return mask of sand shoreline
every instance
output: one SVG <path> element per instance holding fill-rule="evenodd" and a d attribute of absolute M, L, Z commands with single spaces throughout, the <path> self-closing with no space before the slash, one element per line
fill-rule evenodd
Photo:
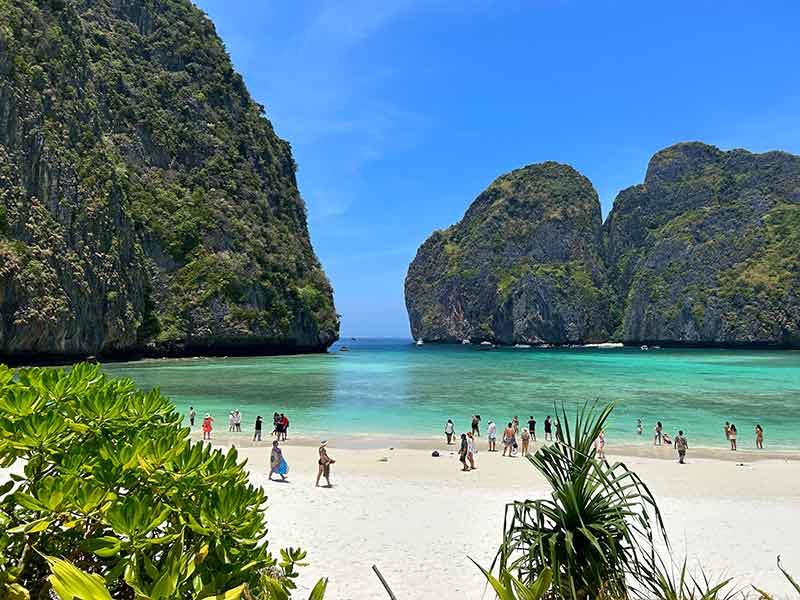
<path fill-rule="evenodd" d="M 547 496 L 546 484 L 528 461 L 485 451 L 485 439 L 479 439 L 476 471 L 461 473 L 455 448 L 436 438 L 401 438 L 394 436 L 330 436 L 329 453 L 336 461 L 332 471 L 333 488 L 314 488 L 318 438 L 298 435 L 281 444 L 290 468 L 288 484 L 267 481 L 271 436 L 254 445 L 250 433 L 216 433 L 212 443 L 218 447 L 236 446 L 241 458 L 246 459 L 252 483 L 265 487 L 269 496 L 268 518 L 273 549 L 291 544 L 308 550 L 308 566 L 298 580 L 301 599 L 319 577 L 330 577 L 328 597 L 334 600 L 387 597 L 370 567 L 377 564 L 399 598 L 461 598 L 467 600 L 489 600 L 494 596 L 486 590 L 483 578 L 467 557 L 489 566 L 499 545 L 506 503 Z M 691 568 L 701 565 L 714 579 L 732 577 L 743 590 L 753 583 L 780 598 L 797 599 L 774 563 L 779 553 L 790 572 L 800 575 L 800 453 L 733 451 L 690 448 L 687 465 L 678 465 L 673 448 L 608 446 L 609 461 L 621 460 L 640 475 L 654 493 L 663 514 L 676 562 L 686 557 Z M 430 456 L 433 449 L 440 450 L 438 459 Z"/>

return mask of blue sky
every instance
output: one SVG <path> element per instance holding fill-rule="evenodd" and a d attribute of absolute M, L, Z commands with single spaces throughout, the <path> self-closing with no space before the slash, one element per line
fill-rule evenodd
<path fill-rule="evenodd" d="M 196 3 L 210 15 L 255 100 L 263 104 L 279 135 L 292 142 L 300 188 L 308 207 L 312 242 L 333 285 L 344 336 L 409 336 L 402 286 L 406 270 L 420 243 L 434 230 L 456 222 L 473 199 L 500 173 L 534 162 L 555 160 L 571 164 L 594 182 L 606 215 L 618 191 L 641 181 L 650 155 L 677 141 L 700 140 L 725 148 L 742 147 L 754 151 L 781 149 L 800 154 L 800 87 L 799 2 L 733 1 L 490 1 L 384 0 L 365 1 L 251 2 L 243 0 L 200 0 Z"/>

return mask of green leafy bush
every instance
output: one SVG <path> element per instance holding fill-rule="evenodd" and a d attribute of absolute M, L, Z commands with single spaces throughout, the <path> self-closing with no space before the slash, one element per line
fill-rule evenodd
<path fill-rule="evenodd" d="M 28 369 L 12 370 L 0 365 L 0 467 L 22 466 L 22 474 L 13 474 L 0 488 L 0 597 L 23 598 L 26 589 L 33 598 L 43 598 L 52 582 L 47 579 L 51 564 L 93 575 L 87 581 L 105 585 L 111 598 L 160 599 L 199 599 L 239 591 L 248 599 L 288 598 L 305 552 L 295 549 L 281 550 L 281 560 L 272 557 L 265 539 L 264 490 L 251 484 L 234 448 L 225 453 L 191 441 L 174 406 L 156 390 L 145 393 L 136 389 L 132 380 L 110 379 L 100 373 L 99 365 L 79 364 L 69 370 Z M 50 558 L 67 560 L 69 567 Z"/>

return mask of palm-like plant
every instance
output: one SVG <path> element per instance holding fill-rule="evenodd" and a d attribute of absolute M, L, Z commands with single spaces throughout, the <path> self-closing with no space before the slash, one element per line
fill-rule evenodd
<path fill-rule="evenodd" d="M 652 494 L 640 478 L 622 463 L 612 464 L 596 459 L 594 444 L 613 409 L 613 404 L 598 410 L 596 402 L 578 409 L 572 428 L 564 408 L 560 410 L 563 427 L 563 440 L 540 449 L 528 459 L 545 478 L 552 490 L 549 499 L 519 501 L 507 505 L 503 543 L 496 559 L 501 571 L 513 571 L 523 583 L 530 584 L 546 569 L 553 573 L 551 596 L 576 600 L 599 597 L 622 599 L 632 597 L 626 580 L 652 576 L 654 536 L 659 535 L 667 542 L 661 515 Z"/>

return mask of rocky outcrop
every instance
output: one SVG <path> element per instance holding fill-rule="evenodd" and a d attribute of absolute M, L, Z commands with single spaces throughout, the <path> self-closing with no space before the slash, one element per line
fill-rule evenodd
<path fill-rule="evenodd" d="M 716 345 L 800 346 L 800 157 L 780 152 L 755 154 L 742 150 L 723 151 L 702 143 L 682 143 L 658 152 L 650 161 L 644 183 L 624 190 L 618 196 L 603 229 L 604 254 L 621 316 L 616 335 L 629 343 Z"/>
<path fill-rule="evenodd" d="M 443 231 L 437 231 L 424 242 L 410 266 L 405 283 L 405 293 L 412 333 L 415 338 L 438 342 L 482 341 L 487 340 L 506 344 L 581 343 L 605 340 L 608 336 L 609 306 L 604 270 L 598 252 L 601 217 L 597 194 L 588 180 L 570 166 L 548 162 L 525 167 L 499 177 L 473 202 L 460 222 Z"/>
<path fill-rule="evenodd" d="M 303 202 L 297 188 L 289 144 L 278 137 L 236 73 L 211 22 L 187 0 L 72 0 L 45 2 L 0 0 L 0 359 L 25 360 L 46 357 L 263 353 L 325 350 L 338 336 L 338 321 L 329 284 L 310 245 Z"/>

